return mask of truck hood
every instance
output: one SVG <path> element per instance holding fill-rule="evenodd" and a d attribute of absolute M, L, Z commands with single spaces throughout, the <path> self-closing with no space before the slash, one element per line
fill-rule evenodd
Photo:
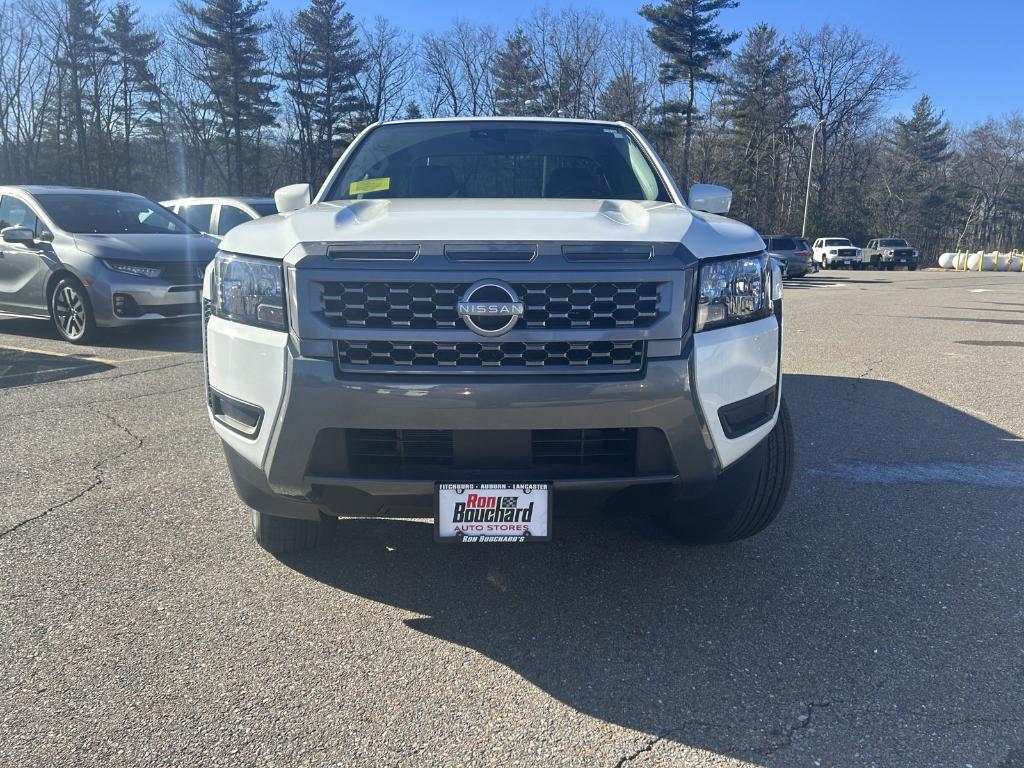
<path fill-rule="evenodd" d="M 659 242 L 682 242 L 696 256 L 704 258 L 764 250 L 764 243 L 752 228 L 720 216 L 695 212 L 679 205 L 648 201 L 536 199 L 446 199 L 347 200 L 319 203 L 294 212 L 261 218 L 232 229 L 220 244 L 223 251 L 281 259 L 299 243 L 315 243 L 459 241 L 468 242 L 508 241 Z"/>
<path fill-rule="evenodd" d="M 85 253 L 98 258 L 120 259 L 141 262 L 196 261 L 207 262 L 211 260 L 216 252 L 218 244 L 214 239 L 203 235 L 165 234 L 75 234 L 74 238 L 77 248 Z"/>

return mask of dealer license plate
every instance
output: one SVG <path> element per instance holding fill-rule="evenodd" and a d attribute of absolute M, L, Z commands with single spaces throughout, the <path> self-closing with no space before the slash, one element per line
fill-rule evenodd
<path fill-rule="evenodd" d="M 437 483 L 436 490 L 435 538 L 439 542 L 482 543 L 517 543 L 549 540 L 550 535 L 551 487 L 546 483 Z"/>

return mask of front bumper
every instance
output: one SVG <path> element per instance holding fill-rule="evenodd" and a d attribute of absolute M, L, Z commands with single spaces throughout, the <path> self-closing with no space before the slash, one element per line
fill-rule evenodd
<path fill-rule="evenodd" d="M 211 416 L 211 422 L 225 445 L 236 485 L 251 506 L 275 502 L 261 511 L 291 516 L 316 515 L 319 507 L 336 514 L 373 514 L 382 506 L 421 506 L 431 499 L 435 480 L 495 478 L 496 471 L 445 469 L 430 477 L 363 475 L 353 471 L 342 439 L 346 429 L 467 431 L 621 429 L 657 431 L 667 451 L 661 459 L 637 463 L 636 471 L 604 476 L 542 476 L 529 469 L 501 471 L 501 478 L 552 482 L 556 491 L 594 489 L 608 491 L 640 484 L 667 483 L 695 491 L 709 486 L 723 469 L 754 448 L 773 428 L 777 414 L 777 398 L 770 419 L 741 435 L 727 438 L 719 413 L 722 408 L 778 386 L 779 323 L 773 318 L 693 335 L 679 357 L 649 359 L 640 375 L 615 375 L 500 377 L 472 376 L 340 376 L 332 360 L 301 356 L 288 334 L 242 325 L 211 316 L 204 335 L 209 384 L 215 391 L 262 410 L 261 429 L 253 436 L 244 435 Z"/>
<path fill-rule="evenodd" d="M 174 285 L 159 279 L 135 278 L 108 270 L 90 286 L 89 290 L 98 326 L 116 327 L 163 320 L 195 318 L 201 315 L 201 284 Z"/>
<path fill-rule="evenodd" d="M 791 260 L 787 262 L 787 268 L 786 277 L 800 277 L 808 274 L 811 270 L 811 265 L 809 260 Z"/>
<path fill-rule="evenodd" d="M 883 264 L 904 265 L 910 266 L 918 263 L 918 257 L 900 256 L 889 256 L 881 255 L 881 261 Z"/>
<path fill-rule="evenodd" d="M 863 264 L 863 259 L 860 257 L 848 257 L 827 255 L 823 257 L 828 267 L 841 266 L 848 267 L 859 266 Z"/>

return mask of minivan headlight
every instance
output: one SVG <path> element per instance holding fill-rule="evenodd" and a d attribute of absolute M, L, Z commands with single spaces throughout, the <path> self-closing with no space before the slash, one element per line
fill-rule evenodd
<path fill-rule="evenodd" d="M 109 269 L 122 273 L 141 277 L 152 278 L 156 278 L 160 277 L 162 270 L 160 266 L 152 264 L 106 259 L 102 259 L 102 263 Z"/>
<path fill-rule="evenodd" d="M 238 322 L 282 331 L 287 329 L 284 300 L 283 281 L 283 266 L 280 261 L 218 252 L 215 258 L 213 278 L 214 298 L 214 314 L 222 318 Z"/>
<path fill-rule="evenodd" d="M 700 265 L 696 325 L 696 332 L 761 319 L 772 313 L 771 296 L 770 260 L 766 252 L 707 262 Z"/>

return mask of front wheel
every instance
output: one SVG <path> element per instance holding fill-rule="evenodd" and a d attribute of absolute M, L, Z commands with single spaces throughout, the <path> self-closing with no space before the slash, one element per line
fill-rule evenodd
<path fill-rule="evenodd" d="M 916 264 L 909 264 L 907 268 L 909 272 L 910 271 L 916 271 L 918 267 L 917 266 Z"/>
<path fill-rule="evenodd" d="M 782 399 L 776 425 L 760 445 L 723 472 L 710 492 L 696 499 L 675 499 L 665 504 L 658 514 L 659 519 L 681 540 L 698 544 L 731 542 L 750 537 L 767 527 L 777 516 L 783 505 L 792 479 L 794 460 L 794 440 L 792 427 L 786 403 Z"/>
<path fill-rule="evenodd" d="M 57 281 L 50 298 L 50 312 L 55 328 L 62 338 L 74 344 L 87 344 L 97 336 L 98 331 L 92 306 L 87 291 L 75 277 L 67 276 Z"/>

